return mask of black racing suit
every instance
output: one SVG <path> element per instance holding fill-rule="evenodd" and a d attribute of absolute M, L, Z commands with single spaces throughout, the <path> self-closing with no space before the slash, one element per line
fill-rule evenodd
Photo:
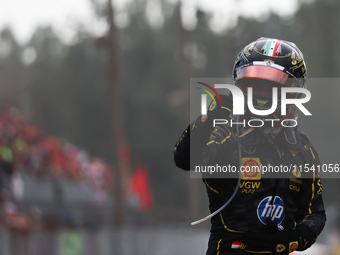
<path fill-rule="evenodd" d="M 239 144 L 237 132 L 227 124 L 212 128 L 207 124 L 202 122 L 200 117 L 188 127 L 174 147 L 174 158 L 177 166 L 185 170 L 196 169 L 204 170 L 206 166 L 213 166 L 234 165 L 239 167 L 239 161 L 243 166 L 250 165 L 285 166 L 290 167 L 290 171 L 282 178 L 265 178 L 264 174 L 242 174 L 240 183 L 236 195 L 229 205 L 211 219 L 211 234 L 207 254 L 242 254 L 246 251 L 232 249 L 232 242 L 242 239 L 242 235 L 248 231 L 259 232 L 267 232 L 267 227 L 263 218 L 270 216 L 272 220 L 277 221 L 286 229 L 292 230 L 299 223 L 306 224 L 313 233 L 315 238 L 319 235 L 323 228 L 326 220 L 322 197 L 322 185 L 317 171 L 312 171 L 320 162 L 316 151 L 306 136 L 293 127 L 284 127 L 274 139 L 268 137 L 257 128 L 239 140 L 243 150 L 239 150 Z M 217 178 L 213 175 L 207 174 L 203 177 L 209 199 L 209 208 L 212 213 L 222 206 L 230 197 L 235 190 L 239 174 L 223 173 L 230 174 L 229 178 Z M 308 248 L 313 243 L 311 242 L 301 250 Z"/>

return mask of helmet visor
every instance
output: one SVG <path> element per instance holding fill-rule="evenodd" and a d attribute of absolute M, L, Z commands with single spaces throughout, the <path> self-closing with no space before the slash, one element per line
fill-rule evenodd
<path fill-rule="evenodd" d="M 272 97 L 272 87 L 294 87 L 298 86 L 297 81 L 286 73 L 278 69 L 266 66 L 257 66 L 251 65 L 253 66 L 248 66 L 237 71 L 237 82 L 241 88 L 242 88 L 246 91 L 248 87 L 253 87 L 253 94 L 264 97 Z M 280 88 L 278 91 L 280 95 Z"/>
<path fill-rule="evenodd" d="M 295 79 L 287 79 L 289 78 L 293 78 L 286 73 L 276 68 L 270 67 L 271 66 L 257 65 L 251 65 L 238 70 L 237 73 L 237 79 L 248 78 L 255 78 L 268 80 L 279 83 L 285 86 L 290 87 L 294 87 L 296 82 L 297 81 L 292 81 Z"/>

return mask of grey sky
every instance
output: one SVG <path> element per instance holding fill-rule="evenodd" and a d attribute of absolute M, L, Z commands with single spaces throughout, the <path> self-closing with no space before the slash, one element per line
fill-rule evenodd
<path fill-rule="evenodd" d="M 26 43 L 37 26 L 52 25 L 55 31 L 66 41 L 72 41 L 76 28 L 79 24 L 83 24 L 90 33 L 99 34 L 106 32 L 107 27 L 105 21 L 97 18 L 94 13 L 90 0 L 60 0 L 56 1 L 36 0 L 12 0 L 10 1 L 0 0 L 0 30 L 9 25 L 14 32 L 17 39 L 22 43 Z M 195 10 L 199 8 L 209 12 L 214 13 L 210 22 L 211 28 L 218 33 L 227 27 L 232 27 L 235 23 L 236 19 L 239 15 L 258 18 L 265 18 L 271 10 L 280 15 L 291 15 L 299 8 L 298 0 L 273 1 L 267 0 L 182 0 L 182 16 L 185 27 L 189 29 L 195 27 Z M 161 26 L 163 19 L 160 6 L 160 0 L 148 0 L 148 4 L 146 10 L 149 22 L 156 26 Z M 119 26 L 124 26 L 129 23 L 128 16 L 125 11 L 125 6 L 134 0 L 114 0 L 117 12 L 116 21 Z M 179 0 L 164 0 L 171 2 L 176 2 Z M 104 0 L 96 0 L 104 2 Z"/>

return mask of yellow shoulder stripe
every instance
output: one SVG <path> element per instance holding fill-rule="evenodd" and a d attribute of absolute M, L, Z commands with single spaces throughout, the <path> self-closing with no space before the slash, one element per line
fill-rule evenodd
<path fill-rule="evenodd" d="M 314 160 L 315 158 L 315 156 L 313 152 L 312 148 L 310 148 L 311 153 L 313 157 Z"/>

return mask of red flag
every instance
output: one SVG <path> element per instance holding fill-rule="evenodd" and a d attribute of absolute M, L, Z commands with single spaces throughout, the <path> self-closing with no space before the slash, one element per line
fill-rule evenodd
<path fill-rule="evenodd" d="M 136 168 L 131 183 L 131 192 L 133 195 L 137 195 L 139 202 L 140 208 L 145 211 L 150 210 L 152 207 L 152 203 L 153 203 L 152 199 L 151 188 L 150 184 L 148 171 L 145 165 L 139 164 Z"/>

